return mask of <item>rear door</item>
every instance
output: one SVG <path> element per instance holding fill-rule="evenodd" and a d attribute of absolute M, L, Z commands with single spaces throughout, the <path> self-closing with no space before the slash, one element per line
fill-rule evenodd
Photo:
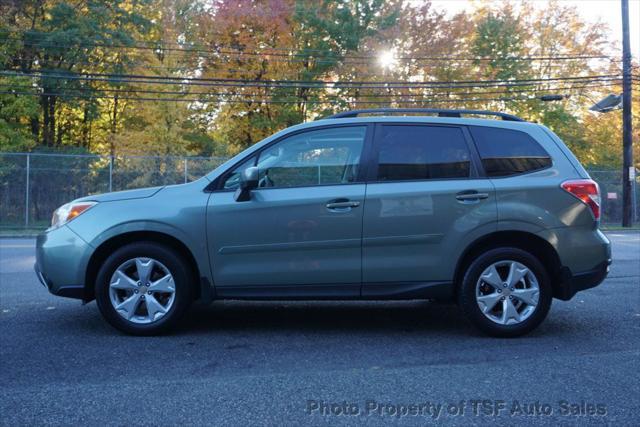
<path fill-rule="evenodd" d="M 461 246 L 475 235 L 495 229 L 497 212 L 494 190 L 490 180 L 480 177 L 476 168 L 477 154 L 465 127 L 444 125 L 386 123 L 377 125 L 366 197 L 363 222 L 363 296 L 372 295 L 387 284 L 451 281 Z"/>

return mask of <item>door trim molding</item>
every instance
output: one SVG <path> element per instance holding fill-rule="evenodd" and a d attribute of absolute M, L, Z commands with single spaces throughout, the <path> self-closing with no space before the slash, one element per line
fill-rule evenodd
<path fill-rule="evenodd" d="M 421 244 L 426 243 L 433 244 L 441 242 L 444 238 L 444 234 L 416 234 L 412 235 L 383 236 L 377 237 L 369 237 L 363 238 L 363 247 L 371 247 L 391 245 Z"/>
<path fill-rule="evenodd" d="M 223 255 L 236 254 L 243 254 L 267 252 L 274 252 L 317 249 L 321 250 L 341 248 L 349 248 L 360 247 L 361 241 L 358 237 L 353 239 L 331 240 L 296 242 L 275 243 L 265 244 L 250 245 L 228 246 L 224 246 L 219 249 L 218 253 Z"/>

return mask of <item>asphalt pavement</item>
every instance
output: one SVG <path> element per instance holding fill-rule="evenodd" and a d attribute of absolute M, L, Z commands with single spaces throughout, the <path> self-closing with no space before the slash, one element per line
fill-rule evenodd
<path fill-rule="evenodd" d="M 469 326 L 456 306 L 422 301 L 396 302 L 225 302 L 193 307 L 179 329 L 170 336 L 144 338 L 125 336 L 104 323 L 94 302 L 84 306 L 77 301 L 52 296 L 39 284 L 33 271 L 34 239 L 0 239 L 0 425 L 82 424 L 87 425 L 290 425 L 383 424 L 512 425 L 516 424 L 573 425 L 640 425 L 640 232 L 608 233 L 613 243 L 613 267 L 603 285 L 579 294 L 570 302 L 554 301 L 547 320 L 532 334 L 518 339 L 486 338 Z"/>

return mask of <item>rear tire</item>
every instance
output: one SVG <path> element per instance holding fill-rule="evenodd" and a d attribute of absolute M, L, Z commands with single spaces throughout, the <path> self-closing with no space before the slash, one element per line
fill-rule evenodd
<path fill-rule="evenodd" d="M 478 256 L 467 267 L 458 290 L 458 304 L 472 324 L 486 334 L 497 337 L 515 337 L 523 335 L 535 329 L 546 317 L 550 308 L 552 299 L 552 288 L 547 271 L 538 259 L 531 254 L 518 248 L 506 247 L 490 250 Z"/>
<path fill-rule="evenodd" d="M 105 320 L 114 327 L 126 333 L 134 335 L 156 335 L 166 332 L 177 323 L 191 304 L 193 297 L 192 287 L 193 275 L 182 257 L 175 251 L 163 245 L 151 242 L 137 242 L 119 248 L 104 261 L 98 273 L 95 288 L 97 305 Z"/>

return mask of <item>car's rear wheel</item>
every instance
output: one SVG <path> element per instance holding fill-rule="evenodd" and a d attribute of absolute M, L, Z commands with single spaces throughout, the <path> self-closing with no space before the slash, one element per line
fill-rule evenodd
<path fill-rule="evenodd" d="M 105 260 L 97 275 L 96 288 L 96 300 L 101 313 L 111 325 L 124 332 L 136 335 L 155 335 L 166 331 L 173 326 L 185 312 L 192 300 L 191 284 L 192 278 L 186 263 L 180 255 L 168 247 L 150 242 L 139 242 L 121 247 Z"/>
<path fill-rule="evenodd" d="M 550 308 L 552 297 L 552 290 L 547 271 L 537 258 L 526 251 L 516 248 L 497 248 L 480 255 L 469 264 L 462 279 L 458 294 L 459 304 L 470 321 L 481 330 L 489 335 L 501 337 L 513 337 L 525 334 L 537 327 L 545 318 Z"/>

